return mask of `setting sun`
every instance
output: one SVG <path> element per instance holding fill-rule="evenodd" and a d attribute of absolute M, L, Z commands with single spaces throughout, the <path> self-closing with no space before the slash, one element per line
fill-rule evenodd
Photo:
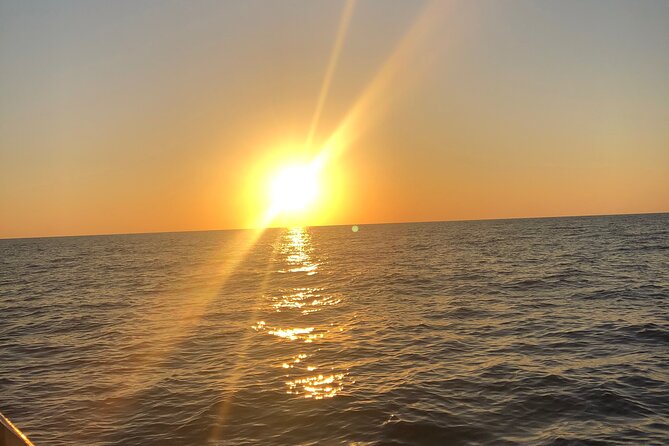
<path fill-rule="evenodd" d="M 303 165 L 293 165 L 285 167 L 278 172 L 273 179 L 270 186 L 270 191 L 271 207 L 272 213 L 279 213 L 303 211 L 317 199 L 319 191 L 318 167 L 312 163 Z"/>
<path fill-rule="evenodd" d="M 308 226 L 321 225 L 337 217 L 341 212 L 345 197 L 350 196 L 350 187 L 347 183 L 346 172 L 339 161 L 324 147 L 312 148 L 309 154 L 299 142 L 265 141 L 257 145 L 274 147 L 256 160 L 244 174 L 246 180 L 239 196 L 240 206 L 248 216 L 250 226 L 255 228 Z"/>

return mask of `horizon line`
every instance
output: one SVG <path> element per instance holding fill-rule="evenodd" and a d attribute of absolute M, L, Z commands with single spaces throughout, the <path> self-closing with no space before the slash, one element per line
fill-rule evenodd
<path fill-rule="evenodd" d="M 127 232 L 93 233 L 61 235 L 28 236 L 6 237 L 0 237 L 0 241 L 9 240 L 60 238 L 91 237 L 102 237 L 126 235 L 178 234 L 185 233 L 239 231 L 253 231 L 273 229 L 284 229 L 292 227 L 317 228 L 319 227 L 360 226 L 388 225 L 407 224 L 442 223 L 472 222 L 485 221 L 529 220 L 536 219 L 584 218 L 651 215 L 656 215 L 669 214 L 669 210 L 665 211 L 649 212 L 618 213 L 608 214 L 553 215 L 491 218 L 460 219 L 444 220 L 425 220 L 393 221 L 369 223 L 348 223 L 316 225 L 292 226 L 270 226 L 262 228 L 258 227 L 218 229 L 202 229 L 165 231 Z"/>

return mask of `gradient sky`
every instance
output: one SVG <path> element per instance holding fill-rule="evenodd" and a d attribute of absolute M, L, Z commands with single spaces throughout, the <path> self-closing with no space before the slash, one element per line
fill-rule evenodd
<path fill-rule="evenodd" d="M 332 167 L 337 178 L 329 211 L 306 223 L 339 224 L 669 211 L 669 1 L 446 1 L 426 6 L 421 2 L 364 0 L 356 3 L 314 141 L 316 147 L 328 139 L 356 103 L 365 98 L 353 125 L 355 131 Z M 248 190 L 260 163 L 303 144 L 309 129 L 345 3 L 333 1 L 87 1 L 34 2 L 0 0 L 0 237 L 11 237 L 213 229 L 248 227 L 255 211 Z"/>

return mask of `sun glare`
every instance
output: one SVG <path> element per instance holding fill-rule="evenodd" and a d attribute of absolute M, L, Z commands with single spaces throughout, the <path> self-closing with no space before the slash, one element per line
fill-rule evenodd
<path fill-rule="evenodd" d="M 275 176 L 270 185 L 270 199 L 273 212 L 277 214 L 284 213 L 294 213 L 304 211 L 318 199 L 319 189 L 318 167 L 312 164 L 305 164 L 303 165 L 291 165 L 280 170 Z"/>
<path fill-rule="evenodd" d="M 346 188 L 344 184 L 344 174 L 339 165 L 320 153 L 313 155 L 301 154 L 295 149 L 296 145 L 288 144 L 270 152 L 245 174 L 248 182 L 244 195 L 244 201 L 248 207 L 250 226 L 258 228 L 279 227 L 297 227 L 321 225 L 338 215 Z"/>

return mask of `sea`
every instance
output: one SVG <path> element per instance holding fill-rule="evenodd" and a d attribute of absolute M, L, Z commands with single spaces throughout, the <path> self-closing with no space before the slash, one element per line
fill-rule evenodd
<path fill-rule="evenodd" d="M 639 215 L 343 226 L 0 240 L 0 410 L 40 446 L 237 445 L 669 445 L 669 214 Z"/>

